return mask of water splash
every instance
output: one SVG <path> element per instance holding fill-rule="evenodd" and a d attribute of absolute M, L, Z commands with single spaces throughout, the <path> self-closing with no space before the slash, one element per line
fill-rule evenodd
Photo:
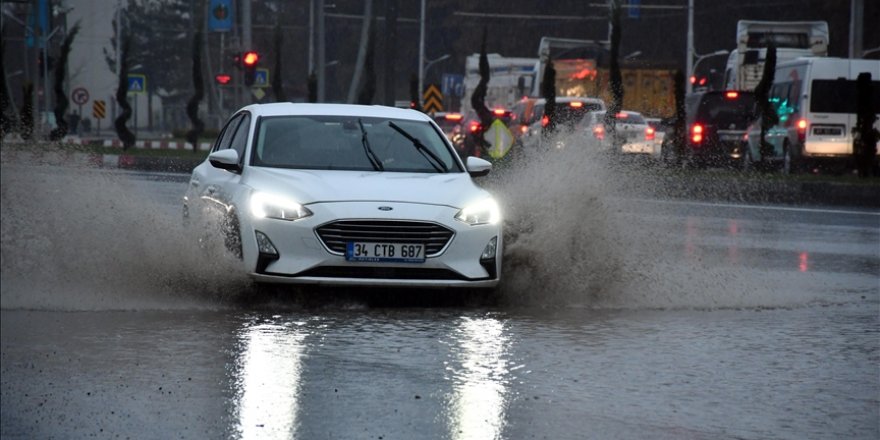
<path fill-rule="evenodd" d="M 248 283 L 244 277 L 233 275 L 232 262 L 221 252 L 204 252 L 183 232 L 179 211 L 173 212 L 124 175 L 98 169 L 78 156 L 44 153 L 37 156 L 4 152 L 0 174 L 2 197 L 2 258 L 2 284 L 0 298 L 4 309 L 90 310 L 125 310 L 195 308 L 212 308 L 221 305 Z"/>

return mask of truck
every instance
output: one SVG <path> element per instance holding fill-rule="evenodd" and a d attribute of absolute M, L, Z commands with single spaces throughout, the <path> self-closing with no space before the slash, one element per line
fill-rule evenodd
<path fill-rule="evenodd" d="M 541 97 L 540 86 L 548 61 L 552 59 L 556 75 L 556 94 L 561 97 L 597 97 L 608 103 L 612 100 L 609 86 L 610 76 L 608 57 L 609 43 L 604 40 L 584 40 L 548 37 L 543 37 L 539 44 L 538 53 L 539 57 L 535 69 L 535 78 L 532 82 L 531 96 Z M 653 67 L 641 62 L 637 64 L 629 64 L 623 59 L 621 69 L 622 83 L 624 88 L 623 109 L 637 111 L 648 117 L 670 117 L 674 110 L 674 68 Z"/>
<path fill-rule="evenodd" d="M 516 102 L 531 89 L 531 82 L 534 78 L 535 74 L 534 70 L 537 62 L 536 58 L 520 58 L 504 57 L 498 53 L 487 54 L 490 68 L 490 75 L 485 102 L 489 108 L 500 107 L 508 108 Z M 465 73 L 463 82 L 465 91 L 461 103 L 461 112 L 466 115 L 471 109 L 471 97 L 480 80 L 479 69 L 479 54 L 472 54 L 466 58 Z"/>
<path fill-rule="evenodd" d="M 771 43 L 776 47 L 777 64 L 803 57 L 824 57 L 828 56 L 829 28 L 826 21 L 765 21 L 739 20 L 737 24 L 736 47 L 729 55 L 723 81 L 725 90 L 753 90 L 761 80 L 767 48 Z"/>

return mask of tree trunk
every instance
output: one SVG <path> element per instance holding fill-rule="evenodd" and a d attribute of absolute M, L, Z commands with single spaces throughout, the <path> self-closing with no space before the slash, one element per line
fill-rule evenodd
<path fill-rule="evenodd" d="M 34 87 L 33 83 L 28 82 L 23 85 L 23 100 L 19 132 L 23 140 L 30 140 L 33 135 L 34 127 L 34 105 L 33 101 Z"/>
<path fill-rule="evenodd" d="M 545 100 L 544 113 L 541 117 L 546 117 L 547 121 L 546 125 L 542 123 L 542 134 L 545 138 L 550 136 L 554 132 L 556 125 L 556 89 L 555 85 L 556 81 L 556 73 L 552 59 L 547 61 L 541 85 L 541 92 L 542 96 Z"/>
<path fill-rule="evenodd" d="M 132 109 L 127 100 L 128 83 L 127 80 L 129 65 L 129 56 L 131 40 L 131 36 L 125 36 L 122 42 L 121 52 L 119 58 L 120 66 L 116 96 L 117 103 L 121 109 L 119 116 L 115 119 L 114 123 L 117 134 L 123 145 L 123 150 L 133 146 L 136 140 L 135 136 L 128 128 L 126 124 L 132 114 Z"/>
<path fill-rule="evenodd" d="M 280 24 L 275 25 L 274 38 L 274 43 L 275 61 L 271 83 L 276 102 L 285 102 L 288 100 L 283 87 L 282 74 L 282 58 L 283 36 Z"/>
<path fill-rule="evenodd" d="M 607 132 L 616 147 L 621 143 L 616 134 L 616 115 L 621 111 L 624 92 L 620 67 L 619 60 L 620 43 L 622 35 L 620 11 L 620 0 L 612 0 L 611 5 L 611 26 L 610 45 L 609 85 L 612 97 L 612 100 L 605 115 L 605 124 Z"/>
<path fill-rule="evenodd" d="M 61 139 L 67 134 L 69 129 L 66 116 L 67 110 L 69 103 L 64 87 L 64 82 L 69 55 L 71 50 L 72 44 L 80 28 L 79 22 L 70 29 L 62 44 L 60 56 L 54 71 L 54 89 L 56 105 L 54 111 L 57 127 L 50 132 L 50 140 L 56 141 Z"/>
<path fill-rule="evenodd" d="M 856 84 L 857 96 L 857 121 L 853 131 L 853 152 L 857 171 L 860 178 L 866 178 L 877 172 L 876 165 L 877 144 L 880 133 L 874 128 L 874 124 L 877 119 L 876 114 L 877 103 L 872 101 L 877 91 L 872 91 L 872 78 L 870 72 L 863 72 L 858 75 Z"/>
<path fill-rule="evenodd" d="M 192 59 L 192 77 L 195 93 L 188 102 L 186 108 L 186 112 L 193 126 L 186 134 L 186 139 L 192 146 L 194 152 L 198 152 L 198 140 L 204 129 L 204 122 L 198 117 L 199 104 L 203 98 L 204 94 L 204 81 L 202 76 L 201 63 L 202 32 L 200 30 L 195 33 L 193 44 Z"/>
<path fill-rule="evenodd" d="M 767 130 L 778 122 L 778 116 L 774 108 L 770 102 L 769 92 L 774 80 L 776 65 L 776 47 L 771 43 L 767 48 L 766 53 L 761 80 L 755 89 L 756 112 L 760 120 L 760 127 L 759 150 L 761 162 L 765 164 L 773 153 L 773 146 L 766 141 L 766 134 Z"/>

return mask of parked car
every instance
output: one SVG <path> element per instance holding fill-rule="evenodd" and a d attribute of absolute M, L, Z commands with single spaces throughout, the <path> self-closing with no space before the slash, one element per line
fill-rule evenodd
<path fill-rule="evenodd" d="M 475 185 L 471 178 L 489 173 L 490 162 L 472 157 L 461 160 L 429 116 L 417 111 L 378 106 L 276 103 L 243 107 L 228 120 L 206 160 L 194 169 L 183 202 L 183 215 L 193 234 L 205 234 L 208 240 L 216 239 L 241 260 L 243 270 L 258 282 L 370 286 L 404 286 L 493 288 L 500 281 L 503 244 L 499 206 L 489 193 Z M 206 226 L 217 223 L 223 226 L 212 230 Z"/>
<path fill-rule="evenodd" d="M 687 138 L 685 152 L 687 161 L 697 166 L 729 166 L 738 162 L 746 147 L 746 131 L 749 125 L 754 119 L 754 93 L 749 91 L 728 91 L 710 91 L 694 93 L 687 96 L 685 100 Z"/>
<path fill-rule="evenodd" d="M 587 114 L 583 119 L 581 125 L 581 130 L 598 143 L 601 150 L 629 154 L 659 154 L 659 150 L 655 148 L 655 142 L 656 130 L 649 126 L 646 120 L 640 113 L 632 111 L 620 111 L 615 116 L 615 133 L 613 137 L 605 121 L 606 111 L 595 111 Z M 619 145 L 619 150 L 615 150 L 615 145 Z"/>
<path fill-rule="evenodd" d="M 856 121 L 857 96 L 856 80 L 860 72 L 871 72 L 873 88 L 873 101 L 880 114 L 880 61 L 831 58 L 802 58 L 778 64 L 770 92 L 770 100 L 777 112 L 779 123 L 767 130 L 764 140 L 770 144 L 772 151 L 767 161 L 781 164 L 783 171 L 789 172 L 805 166 L 820 165 L 831 165 L 839 168 L 848 163 L 852 156 L 853 139 L 852 134 Z M 742 158 L 745 169 L 762 159 L 760 147 L 760 122 L 756 121 L 748 128 L 748 148 Z M 874 126 L 880 131 L 880 117 Z"/>

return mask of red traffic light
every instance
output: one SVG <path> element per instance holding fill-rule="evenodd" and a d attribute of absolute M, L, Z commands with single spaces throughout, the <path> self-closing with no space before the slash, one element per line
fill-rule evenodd
<path fill-rule="evenodd" d="M 231 75 L 227 74 L 218 74 L 216 75 L 215 76 L 215 81 L 219 84 L 224 85 L 229 84 L 232 79 Z"/>
<path fill-rule="evenodd" d="M 260 57 L 258 53 L 253 51 L 249 51 L 244 53 L 242 57 L 242 61 L 244 66 L 249 67 L 255 66 L 258 62 Z"/>

